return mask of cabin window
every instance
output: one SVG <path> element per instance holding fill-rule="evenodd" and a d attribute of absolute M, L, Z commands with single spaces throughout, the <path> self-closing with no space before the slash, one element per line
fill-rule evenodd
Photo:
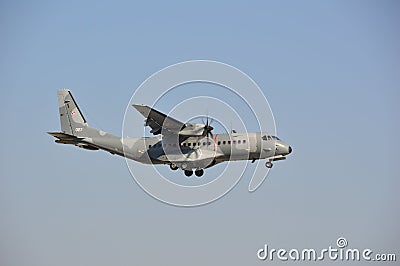
<path fill-rule="evenodd" d="M 233 144 L 236 144 L 236 140 L 233 140 Z"/>
<path fill-rule="evenodd" d="M 208 142 L 208 145 L 211 145 L 211 142 Z"/>
<path fill-rule="evenodd" d="M 196 143 L 193 143 L 193 147 L 197 146 L 196 145 Z"/>
<path fill-rule="evenodd" d="M 149 148 L 151 148 L 151 145 L 149 145 Z"/>
<path fill-rule="evenodd" d="M 207 145 L 206 144 L 206 142 L 203 142 L 203 146 Z"/>
<path fill-rule="evenodd" d="M 186 143 L 183 143 L 184 148 L 186 145 Z"/>
<path fill-rule="evenodd" d="M 247 143 L 246 142 L 246 140 L 243 140 L 243 144 Z"/>
<path fill-rule="evenodd" d="M 227 144 L 226 143 L 226 141 L 223 141 L 223 145 Z"/>
<path fill-rule="evenodd" d="M 228 145 L 232 144 L 231 143 L 231 141 L 228 141 Z"/>
<path fill-rule="evenodd" d="M 221 145 L 221 141 L 217 141 L 219 142 L 216 144 Z"/>
<path fill-rule="evenodd" d="M 241 140 L 238 140 L 238 144 L 241 144 Z"/>
<path fill-rule="evenodd" d="M 191 143 L 188 143 L 189 148 L 191 145 Z"/>

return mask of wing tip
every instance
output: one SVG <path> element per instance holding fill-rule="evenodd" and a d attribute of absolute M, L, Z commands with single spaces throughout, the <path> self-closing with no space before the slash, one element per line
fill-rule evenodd
<path fill-rule="evenodd" d="M 151 108 L 150 107 L 144 104 L 132 104 L 133 107 L 137 109 L 143 108 L 143 107 L 147 108 Z"/>

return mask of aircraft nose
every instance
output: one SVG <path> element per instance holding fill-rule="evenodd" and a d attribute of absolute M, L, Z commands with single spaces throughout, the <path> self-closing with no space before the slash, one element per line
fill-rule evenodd
<path fill-rule="evenodd" d="M 289 155 L 292 151 L 292 147 L 290 145 L 288 148 L 288 153 Z"/>

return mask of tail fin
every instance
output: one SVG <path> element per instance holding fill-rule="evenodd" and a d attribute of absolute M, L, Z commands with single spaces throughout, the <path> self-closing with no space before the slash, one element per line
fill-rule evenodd
<path fill-rule="evenodd" d="M 60 115 L 61 129 L 63 133 L 75 136 L 85 136 L 86 130 L 89 126 L 86 121 L 83 115 L 75 101 L 69 89 L 61 89 L 57 91 L 58 97 L 59 111 Z"/>

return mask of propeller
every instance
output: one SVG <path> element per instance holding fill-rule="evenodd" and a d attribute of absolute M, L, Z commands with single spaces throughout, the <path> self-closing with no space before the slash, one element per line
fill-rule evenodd
<path fill-rule="evenodd" d="M 206 119 L 206 123 L 205 124 L 203 120 L 202 122 L 206 125 L 204 127 L 203 136 L 207 136 L 207 143 L 209 140 L 209 136 L 211 136 L 213 138 L 212 130 L 214 129 L 211 125 L 212 122 L 213 124 L 213 118 L 209 119 L 209 117 L 207 113 Z"/>

